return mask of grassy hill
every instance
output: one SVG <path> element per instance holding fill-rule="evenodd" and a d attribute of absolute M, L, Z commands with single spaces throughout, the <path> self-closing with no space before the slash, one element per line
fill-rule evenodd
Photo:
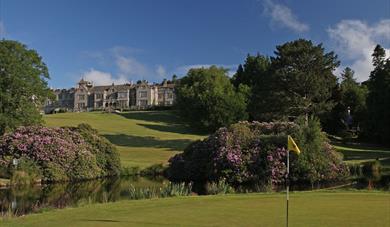
<path fill-rule="evenodd" d="M 100 134 L 104 136 L 116 145 L 121 154 L 121 158 L 123 166 L 138 166 L 142 168 L 158 163 L 166 163 L 169 158 L 178 152 L 182 151 L 188 144 L 195 140 L 200 139 L 205 137 L 179 121 L 179 119 L 170 111 L 137 111 L 118 114 L 111 114 L 99 112 L 67 113 L 48 115 L 44 115 L 45 124 L 52 127 L 59 126 L 75 126 L 81 123 L 87 123 L 98 130 Z M 372 160 L 379 159 L 385 168 L 390 169 L 390 149 L 374 147 L 355 146 L 342 144 L 336 144 L 335 148 L 339 151 L 343 153 L 346 161 L 352 163 L 359 163 Z"/>
<path fill-rule="evenodd" d="M 123 201 L 115 203 L 96 204 L 78 208 L 69 208 L 25 216 L 19 218 L 6 220 L 0 225 L 5 226 L 127 226 L 285 226 L 285 195 L 277 193 L 269 194 L 242 194 L 219 196 L 201 196 L 131 201 Z M 301 192 L 292 193 L 290 203 L 290 226 L 387 226 L 390 222 L 390 193 L 366 192 Z"/>
<path fill-rule="evenodd" d="M 118 114 L 112 114 L 99 112 L 65 113 L 49 115 L 44 115 L 45 124 L 50 127 L 65 126 L 75 126 L 81 123 L 87 123 L 98 130 L 100 134 L 104 136 L 114 144 L 116 145 L 121 154 L 122 166 L 136 166 L 143 168 L 158 163 L 166 163 L 169 158 L 178 152 L 182 151 L 187 145 L 193 141 L 205 137 L 192 130 L 184 124 L 180 123 L 179 119 L 170 111 L 137 111 L 135 112 L 129 112 Z"/>

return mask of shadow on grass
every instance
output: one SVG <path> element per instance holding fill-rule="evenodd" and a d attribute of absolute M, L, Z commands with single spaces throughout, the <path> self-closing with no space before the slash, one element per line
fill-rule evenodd
<path fill-rule="evenodd" d="M 106 138 L 112 143 L 118 146 L 139 147 L 163 148 L 165 148 L 169 149 L 173 151 L 180 151 L 185 149 L 185 147 L 193 141 L 188 139 L 184 139 L 164 140 L 159 140 L 158 138 L 152 137 L 145 137 L 128 135 L 124 134 L 110 135 L 105 134 L 107 135 L 102 135 Z"/>
<path fill-rule="evenodd" d="M 146 128 L 151 129 L 156 131 L 173 133 L 184 134 L 196 134 L 201 135 L 201 132 L 195 132 L 195 130 L 191 130 L 187 127 L 185 125 L 177 124 L 160 125 L 152 124 L 136 124 L 138 125 Z"/>
<path fill-rule="evenodd" d="M 175 115 L 174 111 L 134 111 L 136 112 L 131 112 L 119 113 L 119 115 L 128 119 L 136 120 L 140 120 L 152 123 L 158 123 L 161 125 L 151 124 L 146 124 L 138 123 L 138 125 L 150 129 L 162 132 L 166 132 L 183 134 L 187 134 L 206 135 L 207 133 L 203 131 L 192 128 L 183 122 L 179 117 Z"/>
<path fill-rule="evenodd" d="M 120 221 L 108 219 L 83 219 L 80 221 L 95 222 L 102 222 L 115 223 L 120 222 Z"/>
<path fill-rule="evenodd" d="M 181 120 L 175 115 L 173 111 L 134 111 L 136 112 L 131 112 L 119 113 L 119 115 L 129 119 L 140 120 L 145 121 L 158 123 L 173 124 L 178 124 Z"/>

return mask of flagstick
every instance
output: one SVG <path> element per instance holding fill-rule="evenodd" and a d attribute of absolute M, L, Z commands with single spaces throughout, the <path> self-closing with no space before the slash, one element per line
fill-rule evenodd
<path fill-rule="evenodd" d="M 289 151 L 287 148 L 287 166 L 286 183 L 286 226 L 288 227 L 289 223 Z"/>

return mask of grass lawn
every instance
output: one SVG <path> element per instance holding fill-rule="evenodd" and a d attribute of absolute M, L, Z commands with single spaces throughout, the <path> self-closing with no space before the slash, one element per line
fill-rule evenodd
<path fill-rule="evenodd" d="M 344 160 L 348 163 L 361 163 L 374 160 L 379 159 L 380 162 L 383 168 L 383 170 L 390 173 L 390 149 L 379 147 L 368 146 L 358 145 L 348 145 L 336 143 L 332 143 L 335 148 L 335 149 L 344 154 Z"/>
<path fill-rule="evenodd" d="M 81 123 L 87 123 L 98 130 L 100 134 L 104 136 L 116 145 L 121 154 L 122 166 L 138 166 L 142 168 L 159 163 L 166 163 L 169 158 L 178 152 L 182 151 L 190 143 L 195 140 L 205 137 L 198 134 L 185 125 L 180 123 L 176 116 L 171 111 L 137 111 L 135 112 L 129 112 L 118 114 L 111 114 L 99 112 L 69 113 L 46 115 L 44 117 L 46 125 L 51 127 L 62 126 L 75 126 Z"/>
<path fill-rule="evenodd" d="M 78 208 L 68 208 L 4 220 L 1 226 L 109 226 L 285 226 L 285 196 L 281 194 L 258 194 L 222 196 L 201 196 L 133 201 L 124 201 L 115 203 L 90 205 Z M 389 226 L 390 220 L 390 194 L 377 192 L 301 192 L 292 194 L 290 202 L 290 226 Z"/>

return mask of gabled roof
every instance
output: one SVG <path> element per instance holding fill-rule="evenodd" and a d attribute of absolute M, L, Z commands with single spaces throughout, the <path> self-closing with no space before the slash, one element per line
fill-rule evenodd
<path fill-rule="evenodd" d="M 103 92 L 110 89 L 114 89 L 116 92 L 119 91 L 126 91 L 134 87 L 134 85 L 127 84 L 123 84 L 121 85 L 114 85 L 96 86 L 92 87 L 90 91 L 93 92 Z"/>

